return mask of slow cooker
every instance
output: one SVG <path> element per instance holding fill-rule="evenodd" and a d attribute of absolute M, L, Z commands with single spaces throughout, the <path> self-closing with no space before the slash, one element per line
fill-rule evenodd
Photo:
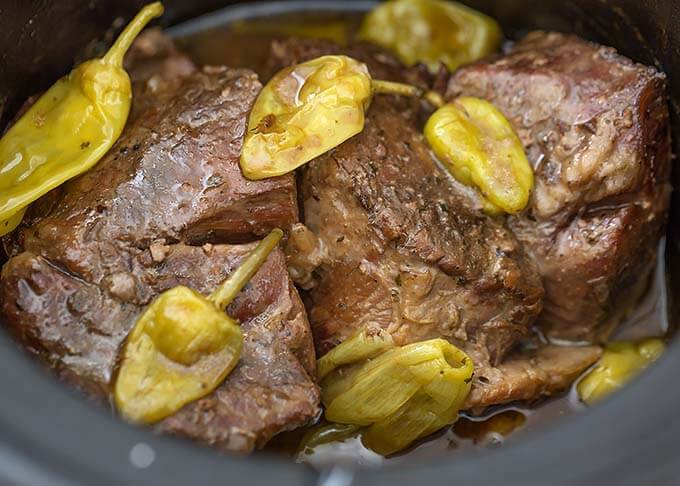
<path fill-rule="evenodd" d="M 680 343 L 674 343 L 656 364 L 622 391 L 595 408 L 556 420 L 499 449 L 480 454 L 463 451 L 382 468 L 366 469 L 337 465 L 321 471 L 273 455 L 259 454 L 249 457 L 223 455 L 179 439 L 157 436 L 146 430 L 125 424 L 61 385 L 20 350 L 4 333 L 0 333 L 0 483 L 40 485 L 83 484 L 242 484 L 350 486 L 389 484 L 444 484 L 603 485 L 680 484 L 680 458 L 677 445 L 680 434 L 680 387 L 674 387 L 680 367 Z M 680 2 L 669 0 L 465 0 L 467 4 L 497 18 L 511 37 L 535 28 L 571 32 L 617 49 L 624 55 L 643 63 L 653 65 L 667 73 L 675 144 L 680 141 Z M 3 127 L 28 95 L 49 86 L 56 77 L 68 71 L 84 47 L 102 40 L 102 33 L 127 20 L 146 2 L 139 0 L 27 0 L 5 0 L 0 6 L 0 111 Z M 262 3 L 212 0 L 166 0 L 165 28 L 208 14 L 236 17 L 258 12 L 313 9 L 319 7 L 351 10 L 367 9 L 372 2 L 287 1 Z M 680 198 L 676 192 L 673 199 L 666 241 L 665 261 L 668 284 L 669 322 L 675 327 L 680 321 Z M 680 188 L 680 174 L 674 170 L 673 184 Z"/>

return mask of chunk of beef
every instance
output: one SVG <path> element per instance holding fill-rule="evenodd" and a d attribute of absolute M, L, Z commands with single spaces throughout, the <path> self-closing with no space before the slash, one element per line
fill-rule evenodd
<path fill-rule="evenodd" d="M 477 367 L 476 380 L 466 407 L 475 409 L 517 400 L 528 400 L 562 391 L 599 356 L 599 348 L 549 348 L 513 353 L 505 360 L 500 359 L 525 332 L 540 307 L 541 286 L 533 268 L 506 229 L 466 208 L 478 204 L 467 190 L 448 178 L 432 161 L 417 130 L 422 116 L 417 105 L 405 110 L 403 99 L 378 97 L 369 112 L 366 131 L 310 165 L 303 171 L 302 188 L 306 226 L 295 226 L 287 248 L 289 267 L 296 282 L 309 291 L 305 296 L 318 350 L 323 353 L 362 327 L 380 326 L 391 331 L 399 343 L 442 336 L 465 348 L 472 355 Z M 280 67 L 326 54 L 345 53 L 366 63 L 375 77 L 437 88 L 438 80 L 418 81 L 392 57 L 374 48 L 348 50 L 323 42 L 291 40 L 273 45 L 273 57 Z"/>
<path fill-rule="evenodd" d="M 531 401 L 540 397 L 556 395 L 563 392 L 589 367 L 601 357 L 602 349 L 596 346 L 572 347 L 553 346 L 549 345 L 532 350 L 515 353 L 497 367 L 485 366 L 475 370 L 472 389 L 463 406 L 466 409 L 483 410 L 490 405 L 519 401 Z"/>
<path fill-rule="evenodd" d="M 523 336 L 539 311 L 542 292 L 539 276 L 510 232 L 497 222 L 469 209 L 464 196 L 458 194 L 453 182 L 434 162 L 423 139 L 403 113 L 395 111 L 387 99 L 377 98 L 368 113 L 365 131 L 310 163 L 303 172 L 301 189 L 307 230 L 299 227 L 294 230 L 289 246 L 289 261 L 296 277 L 309 287 L 307 306 L 319 353 L 324 353 L 363 327 L 378 326 L 388 330 L 399 345 L 433 337 L 444 337 L 466 349 L 479 364 L 500 362 L 515 343 Z M 305 263 L 307 254 L 314 261 Z"/>
<path fill-rule="evenodd" d="M 232 271 L 256 244 L 195 247 L 178 244 L 143 252 L 137 256 L 139 277 L 149 288 L 147 302 L 133 302 L 65 272 L 41 256 L 26 251 L 11 259 L 3 269 L 0 281 L 3 323 L 26 348 L 55 370 L 63 379 L 91 396 L 105 400 L 110 396 L 121 344 L 148 302 L 153 296 L 178 285 L 184 285 L 208 294 Z M 313 381 L 315 362 L 308 322 L 302 304 L 286 270 L 283 252 L 276 250 L 254 277 L 246 289 L 228 309 L 228 313 L 240 322 L 245 335 L 242 355 L 236 368 L 214 392 L 203 399 L 191 404 L 159 425 L 160 429 L 193 438 L 225 450 L 246 452 L 263 445 L 276 433 L 306 424 L 318 415 L 318 390 Z M 128 284 L 123 278 L 119 283 L 122 290 Z"/>
<path fill-rule="evenodd" d="M 141 114 L 150 109 L 159 109 L 171 98 L 182 83 L 184 79 L 196 71 L 194 63 L 183 53 L 177 50 L 173 41 L 158 28 L 144 30 L 137 38 L 124 58 L 124 65 L 132 81 L 134 95 L 129 120 L 134 120 Z"/>
<path fill-rule="evenodd" d="M 364 132 L 309 164 L 303 171 L 300 185 L 306 224 L 294 227 L 287 248 L 289 267 L 295 280 L 309 291 L 304 295 L 318 351 L 324 353 L 363 327 L 386 328 L 400 344 L 441 336 L 466 350 L 475 361 L 476 377 L 466 408 L 479 408 L 519 400 L 529 400 L 563 391 L 599 357 L 599 348 L 544 348 L 530 352 L 512 352 L 513 346 L 527 336 L 529 327 L 540 310 L 542 290 L 538 273 L 511 233 L 498 222 L 470 209 L 468 193 L 435 164 L 421 136 L 405 113 L 395 111 L 388 100 L 377 98 L 369 111 Z"/>
<path fill-rule="evenodd" d="M 448 88 L 448 96 L 469 95 L 489 99 L 505 113 L 521 138 L 536 175 L 536 183 L 528 211 L 509 220 L 512 229 L 539 266 L 546 290 L 545 306 L 539 321 L 550 338 L 593 341 L 604 339 L 645 290 L 648 275 L 655 262 L 657 245 L 663 230 L 669 199 L 670 154 L 668 116 L 664 75 L 652 68 L 633 63 L 611 49 L 586 42 L 574 36 L 555 33 L 533 32 L 513 47 L 508 54 L 461 68 L 454 75 Z"/>
<path fill-rule="evenodd" d="M 142 287 L 131 266 L 135 255 L 156 242 L 218 243 L 246 241 L 265 234 L 275 227 L 287 228 L 298 219 L 296 188 L 293 174 L 255 182 L 243 178 L 238 163 L 248 112 L 261 86 L 254 75 L 248 71 L 213 68 L 190 75 L 162 109 L 148 111 L 131 124 L 111 150 L 92 170 L 62 186 L 59 191 L 32 206 L 27 221 L 11 237 L 10 255 L 27 249 L 90 282 L 111 287 L 106 278 L 123 273 L 134 281 L 134 287 Z"/>
<path fill-rule="evenodd" d="M 173 41 L 158 28 L 152 28 L 142 32 L 133 43 L 124 59 L 124 66 L 130 77 L 133 91 L 132 106 L 127 122 L 128 127 L 145 111 L 149 117 L 158 112 L 175 94 L 186 77 L 197 70 L 189 58 L 176 49 Z M 28 211 L 24 219 L 24 226 L 31 226 L 43 216 L 45 212 L 63 196 L 64 188 L 59 187 L 46 195 L 35 204 L 40 204 L 40 210 Z M 9 125 L 10 126 L 32 106 L 42 93 L 38 93 L 29 97 L 24 103 Z M 4 238 L 4 244 L 8 255 L 22 250 L 15 245 L 11 238 Z"/>
<path fill-rule="evenodd" d="M 132 75 L 135 100 L 150 104 L 130 122 L 118 143 L 93 170 L 52 192 L 33 205 L 19 230 L 4 241 L 12 256 L 0 275 L 0 297 L 2 322 L 26 348 L 58 372 L 60 377 L 95 398 L 109 399 L 121 344 L 145 306 L 159 293 L 180 284 L 208 293 L 233 270 L 254 245 L 228 245 L 223 243 L 251 240 L 276 227 L 288 227 L 297 220 L 296 190 L 293 175 L 257 182 L 244 180 L 237 165 L 248 112 L 261 86 L 252 72 L 215 68 L 192 73 L 164 37 L 151 34 L 138 40 L 127 60 Z M 213 394 L 186 407 L 157 428 L 192 438 L 226 450 L 250 451 L 278 432 L 306 424 L 319 414 L 319 392 L 313 381 L 315 362 L 313 344 L 304 308 L 286 270 L 283 254 L 277 250 L 227 311 L 241 322 L 245 340 L 239 365 Z M 154 41 L 145 47 L 146 38 Z"/>
<path fill-rule="evenodd" d="M 409 83 L 424 89 L 431 87 L 433 80 L 426 67 L 421 65 L 406 69 L 397 58 L 377 45 L 363 42 L 352 43 L 347 46 L 341 46 L 329 40 L 297 38 L 292 37 L 287 39 L 273 41 L 269 58 L 269 72 L 271 77 L 280 69 L 326 55 L 346 55 L 366 64 L 372 77 L 378 79 Z"/>

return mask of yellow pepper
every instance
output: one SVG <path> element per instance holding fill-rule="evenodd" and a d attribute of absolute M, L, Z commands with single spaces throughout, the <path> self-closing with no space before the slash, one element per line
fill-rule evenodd
<path fill-rule="evenodd" d="M 21 222 L 25 214 L 27 208 L 21 208 L 18 212 L 13 214 L 9 219 L 0 222 L 0 236 L 7 234 L 14 230 Z"/>
<path fill-rule="evenodd" d="M 622 387 L 660 357 L 665 349 L 663 341 L 657 338 L 649 338 L 637 343 L 625 342 L 608 343 L 600 360 L 592 370 L 578 383 L 577 388 L 580 399 L 588 405 L 592 405 Z"/>
<path fill-rule="evenodd" d="M 138 320 L 126 341 L 114 391 L 116 406 L 124 417 L 131 421 L 141 423 L 154 423 L 176 412 L 185 405 L 210 393 L 226 378 L 236 365 L 240 356 L 243 338 L 238 323 L 224 312 L 226 308 L 262 265 L 283 236 L 281 230 L 274 230 L 267 236 L 230 277 L 207 298 L 187 287 L 179 286 L 165 292 L 155 299 Z"/>
<path fill-rule="evenodd" d="M 461 97 L 437 110 L 426 123 L 424 134 L 434 153 L 457 180 L 466 185 L 478 188 L 483 198 L 486 213 L 495 214 L 500 212 L 517 213 L 527 206 L 534 183 L 533 171 L 527 159 L 521 142 L 507 119 L 495 106 L 484 100 L 471 97 Z"/>
<path fill-rule="evenodd" d="M 407 67 L 422 62 L 433 72 L 438 72 L 441 62 L 452 71 L 456 70 L 460 65 L 468 63 L 493 53 L 500 45 L 503 35 L 498 23 L 486 15 L 456 2 L 443 0 L 394 0 L 381 4 L 366 16 L 359 31 L 359 38 L 379 45 L 394 52 Z"/>
<path fill-rule="evenodd" d="M 362 442 L 369 448 L 383 455 L 388 455 L 404 449 L 414 441 L 456 421 L 459 411 L 470 390 L 473 367 L 471 359 L 463 352 L 445 340 L 435 339 L 399 347 L 394 345 L 389 335 L 383 332 L 370 336 L 364 332 L 344 342 L 318 361 L 323 402 L 326 408 L 325 416 L 328 421 L 363 427 Z"/>
<path fill-rule="evenodd" d="M 163 6 L 159 1 L 145 6 L 126 28 L 103 58 L 90 60 L 80 65 L 46 91 L 0 140 L 0 236 L 12 231 L 19 223 L 27 206 L 47 192 L 68 180 L 88 170 L 102 158 L 121 134 L 127 119 L 131 102 L 131 89 L 129 77 L 122 66 L 123 57 L 135 38 L 148 22 L 163 13 Z"/>
<path fill-rule="evenodd" d="M 365 65 L 345 56 L 324 56 L 304 63 L 286 68 L 275 75 L 260 93 L 251 111 L 241 156 L 241 167 L 245 176 L 251 179 L 259 179 L 276 176 L 289 172 L 338 145 L 361 131 L 364 125 L 364 113 L 371 100 L 371 78 Z"/>
<path fill-rule="evenodd" d="M 431 103 L 439 104 L 441 100 L 437 93 L 426 92 L 409 85 L 372 79 L 365 65 L 347 56 L 338 55 L 320 57 L 282 70 L 273 77 L 261 91 L 251 111 L 240 159 L 241 169 L 246 178 L 256 180 L 277 176 L 290 172 L 340 144 L 363 130 L 366 112 L 375 93 L 423 97 Z"/>

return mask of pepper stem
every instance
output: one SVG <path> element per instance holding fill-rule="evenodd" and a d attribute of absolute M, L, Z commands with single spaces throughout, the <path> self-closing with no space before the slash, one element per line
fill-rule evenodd
<path fill-rule="evenodd" d="M 444 102 L 440 94 L 434 91 L 426 91 L 417 87 L 407 84 L 381 80 L 372 80 L 372 86 L 374 94 L 390 94 L 422 98 L 436 108 L 443 106 Z"/>
<path fill-rule="evenodd" d="M 231 275 L 208 297 L 220 310 L 224 311 L 229 304 L 233 301 L 238 294 L 265 262 L 268 256 L 277 245 L 283 236 L 283 232 L 279 229 L 273 229 L 247 257 Z"/>
<path fill-rule="evenodd" d="M 153 19 L 162 15 L 165 10 L 161 2 L 154 2 L 143 7 L 130 23 L 129 23 L 103 58 L 104 63 L 122 67 L 123 58 L 129 48 L 135 39 L 146 25 Z"/>

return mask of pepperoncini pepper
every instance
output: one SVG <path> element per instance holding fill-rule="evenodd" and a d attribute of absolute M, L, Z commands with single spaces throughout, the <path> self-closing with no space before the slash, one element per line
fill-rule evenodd
<path fill-rule="evenodd" d="M 455 422 L 458 412 L 470 390 L 473 367 L 471 359 L 463 352 L 445 340 L 435 339 L 399 347 L 394 345 L 389 334 L 382 331 L 373 336 L 363 332 L 339 345 L 317 362 L 322 391 L 322 400 L 326 408 L 325 416 L 328 421 L 363 427 L 362 442 L 369 448 L 383 455 L 387 455 L 400 451 L 416 440 Z"/>
<path fill-rule="evenodd" d="M 238 323 L 224 312 L 226 308 L 262 265 L 283 236 L 281 230 L 273 230 L 243 262 L 236 271 L 207 298 L 194 290 L 181 286 L 168 290 L 155 299 L 138 320 L 126 341 L 114 391 L 116 407 L 130 421 L 147 424 L 156 422 L 174 413 L 185 405 L 210 393 L 226 378 L 236 365 L 240 356 L 243 337 Z"/>
<path fill-rule="evenodd" d="M 613 392 L 621 388 L 628 382 L 661 356 L 665 348 L 663 341 L 657 338 L 649 338 L 637 343 L 625 342 L 615 342 L 607 344 L 600 360 L 590 372 L 578 383 L 577 388 L 580 399 L 588 405 L 592 405 Z"/>
<path fill-rule="evenodd" d="M 379 45 L 394 52 L 407 67 L 422 62 L 435 74 L 442 63 L 452 71 L 462 65 L 476 60 L 492 53 L 499 47 L 502 40 L 502 32 L 498 24 L 490 17 L 453 1 L 437 0 L 392 0 L 382 4 L 366 15 L 359 32 L 359 38 Z"/>
<path fill-rule="evenodd" d="M 68 180 L 88 170 L 102 158 L 121 134 L 129 113 L 131 101 L 131 87 L 129 78 L 122 66 L 123 57 L 135 38 L 148 22 L 163 13 L 163 6 L 159 1 L 145 6 L 122 33 L 104 57 L 84 62 L 49 88 L 6 133 L 0 140 L 0 236 L 12 231 L 20 222 L 26 207 L 44 194 Z"/>
<path fill-rule="evenodd" d="M 364 125 L 364 113 L 371 101 L 371 78 L 365 65 L 345 56 L 324 56 L 304 63 L 286 68 L 275 75 L 261 91 L 251 111 L 241 156 L 241 167 L 245 176 L 251 179 L 259 179 L 276 176 L 289 172 L 338 145 L 361 131 Z"/>
<path fill-rule="evenodd" d="M 466 185 L 478 188 L 483 197 L 484 210 L 490 214 L 519 212 L 527 206 L 534 181 L 533 171 L 527 159 L 521 142 L 507 119 L 495 106 L 484 100 L 471 97 L 461 97 L 437 110 L 427 121 L 424 131 L 425 136 L 434 153 L 458 181 Z"/>
<path fill-rule="evenodd" d="M 247 178 L 254 180 L 277 176 L 290 172 L 340 144 L 363 130 L 366 112 L 375 93 L 420 96 L 433 103 L 439 102 L 438 95 L 405 84 L 376 80 L 372 80 L 366 65 L 346 56 L 325 56 L 283 69 L 274 76 L 261 91 L 251 111 L 240 159 L 241 170 Z"/>
<path fill-rule="evenodd" d="M 0 222 L 0 236 L 7 234 L 16 229 L 23 219 L 27 208 L 21 208 L 18 212 L 13 214 L 9 219 Z"/>

